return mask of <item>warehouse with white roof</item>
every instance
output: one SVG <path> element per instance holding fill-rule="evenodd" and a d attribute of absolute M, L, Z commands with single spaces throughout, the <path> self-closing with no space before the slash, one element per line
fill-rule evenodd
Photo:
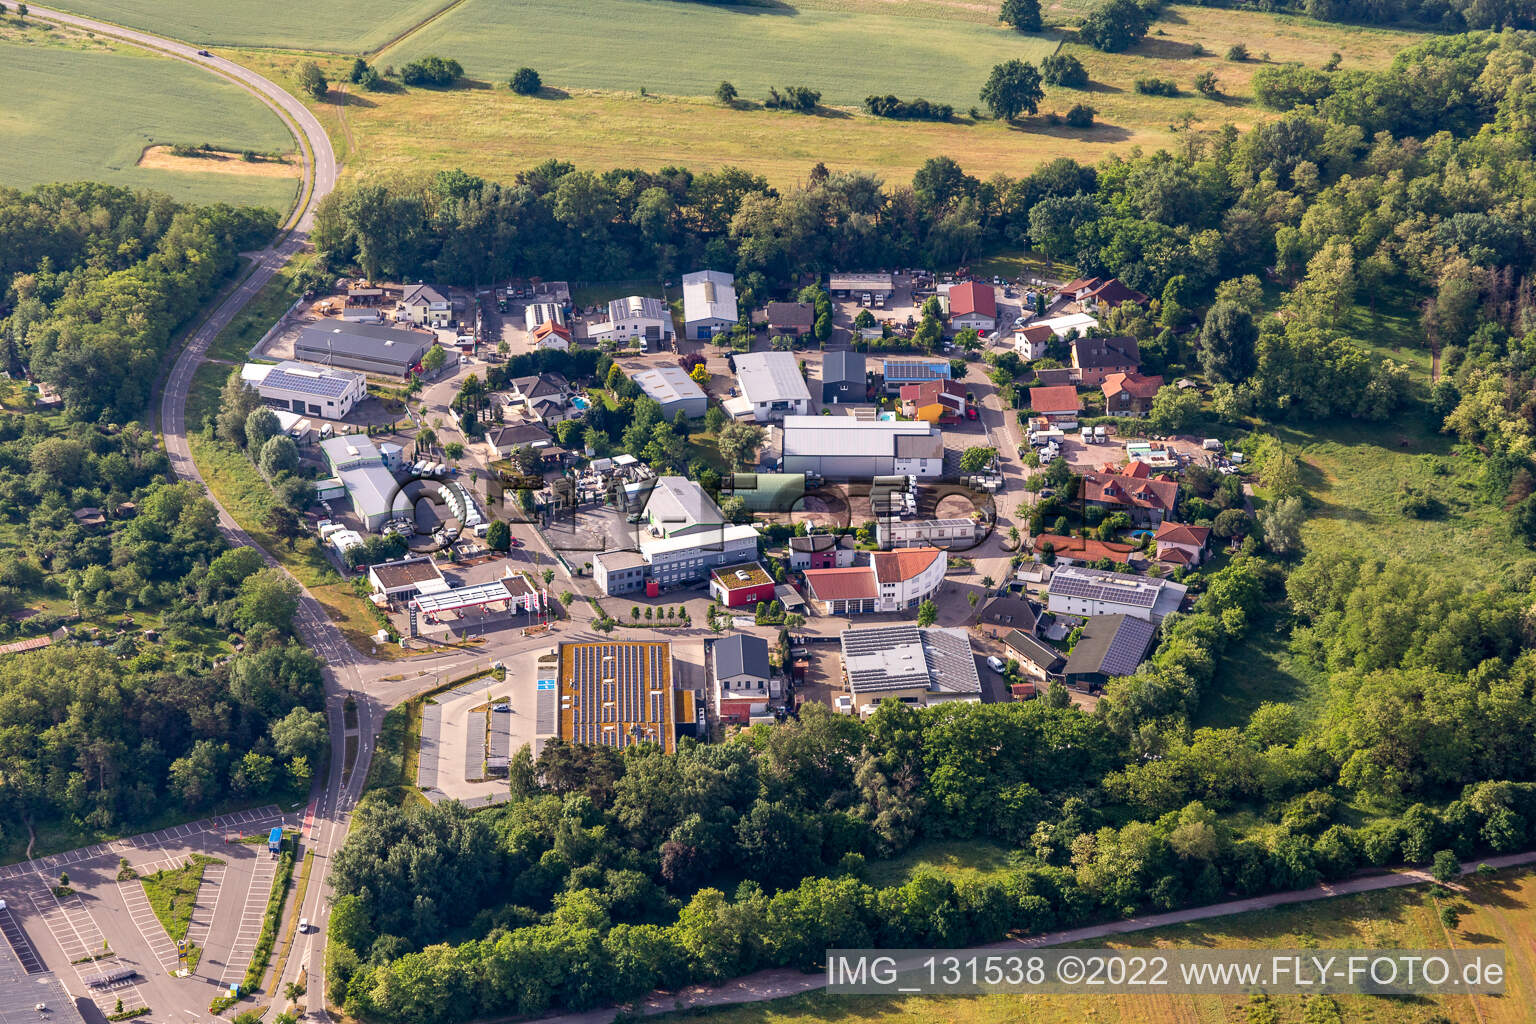
<path fill-rule="evenodd" d="M 737 298 L 731 273 L 705 270 L 683 275 L 682 279 L 685 337 L 690 340 L 706 340 L 734 326 L 738 316 Z"/>
<path fill-rule="evenodd" d="M 366 379 L 362 374 L 333 367 L 318 367 L 290 361 L 275 365 L 247 363 L 242 367 L 241 376 L 246 385 L 256 390 L 264 402 L 284 410 L 302 415 L 338 419 L 346 416 L 356 403 L 367 397 Z"/>
<path fill-rule="evenodd" d="M 669 422 L 680 412 L 690 419 L 704 417 L 709 402 L 703 390 L 681 367 L 674 364 L 665 364 L 634 374 L 633 379 L 645 395 L 660 403 L 663 418 Z"/>
<path fill-rule="evenodd" d="M 795 356 L 788 352 L 741 353 L 734 357 L 736 373 L 745 408 L 749 407 L 753 418 L 758 422 L 766 422 L 790 416 L 802 416 L 810 412 L 810 393 Z"/>
<path fill-rule="evenodd" d="M 942 476 L 944 461 L 943 433 L 937 426 L 921 421 L 860 420 L 850 416 L 786 416 L 782 425 L 782 471 L 789 473 L 813 472 L 834 480 L 867 480 L 876 476 L 905 475 L 926 479 Z"/>
<path fill-rule="evenodd" d="M 367 530 L 376 530 L 391 519 L 391 504 L 398 491 L 398 484 L 373 442 L 361 434 L 335 436 L 322 442 L 321 448 L 332 473 L 346 489 L 357 515 Z"/>

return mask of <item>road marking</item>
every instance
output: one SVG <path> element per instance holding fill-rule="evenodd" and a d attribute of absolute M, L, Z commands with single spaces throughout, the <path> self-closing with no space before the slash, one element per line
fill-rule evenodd
<path fill-rule="evenodd" d="M 119 892 L 132 920 L 151 953 L 167 973 L 173 973 L 179 966 L 178 950 L 175 943 L 168 935 L 155 913 L 140 881 L 136 879 L 117 882 Z M 161 868 L 156 868 L 145 873 L 152 874 Z M 173 860 L 172 865 L 180 866 Z"/>
<path fill-rule="evenodd" d="M 38 974 L 46 971 L 40 955 L 8 908 L 0 912 L 0 930 L 15 953 L 25 972 L 29 974 Z"/>
<path fill-rule="evenodd" d="M 250 965 L 260 933 L 266 906 L 270 897 L 276 870 L 276 858 L 264 857 L 258 859 L 251 876 L 235 937 L 219 980 L 224 987 L 243 979 Z"/>
<path fill-rule="evenodd" d="M 132 963 L 123 960 L 115 953 L 100 959 L 87 959 L 100 955 L 106 944 L 102 934 L 77 894 L 72 894 L 62 900 L 49 887 L 43 886 L 37 890 L 28 892 L 28 896 L 68 959 L 78 981 L 79 992 L 92 1000 L 104 1015 L 115 1011 L 118 1000 L 122 1000 L 123 1008 L 130 1011 L 147 1005 L 135 982 L 128 980 L 98 987 L 88 986 L 85 978 L 118 967 L 135 967 Z"/>

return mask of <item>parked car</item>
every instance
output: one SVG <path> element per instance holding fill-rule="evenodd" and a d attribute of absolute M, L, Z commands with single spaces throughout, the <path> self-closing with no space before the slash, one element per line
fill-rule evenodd
<path fill-rule="evenodd" d="M 1005 666 L 1002 660 L 995 656 L 989 656 L 987 659 L 987 665 L 995 671 L 1000 673 L 1005 670 Z"/>
<path fill-rule="evenodd" d="M 510 712 L 511 710 L 509 703 L 497 703 L 492 705 L 491 710 L 493 712 Z"/>

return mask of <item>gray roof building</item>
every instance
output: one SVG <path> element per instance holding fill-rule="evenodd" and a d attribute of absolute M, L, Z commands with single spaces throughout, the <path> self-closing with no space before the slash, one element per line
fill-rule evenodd
<path fill-rule="evenodd" d="M 760 637 L 748 634 L 735 634 L 716 642 L 713 646 L 714 666 L 716 679 L 728 679 L 744 675 L 766 679 L 771 673 L 767 640 Z"/>
<path fill-rule="evenodd" d="M 858 402 L 866 402 L 868 397 L 867 387 L 866 356 L 862 353 L 842 350 L 826 353 L 823 359 L 821 375 L 822 381 L 822 400 L 823 404 Z"/>
<path fill-rule="evenodd" d="M 810 393 L 794 355 L 787 352 L 740 353 L 734 357 L 736 374 L 743 398 L 752 406 L 755 418 L 760 421 L 787 415 L 803 415 L 809 411 Z"/>
<path fill-rule="evenodd" d="M 1021 629 L 1012 629 L 1001 642 L 1021 660 L 1037 667 L 1039 671 L 1049 676 L 1059 674 L 1066 660 L 1059 651 Z"/>
<path fill-rule="evenodd" d="M 724 522 L 722 514 L 716 504 L 697 482 L 683 476 L 662 476 L 645 481 L 638 490 L 638 497 L 645 502 L 643 508 L 647 522 L 664 536 L 680 536 L 706 529 L 718 530 Z"/>
<path fill-rule="evenodd" d="M 737 321 L 738 313 L 737 298 L 732 275 L 719 271 L 705 270 L 682 275 L 685 335 L 692 340 L 709 337 L 719 330 L 728 328 Z"/>
<path fill-rule="evenodd" d="M 943 433 L 937 426 L 919 421 L 866 420 L 835 416 L 786 416 L 782 433 L 783 470 L 787 472 L 813 471 L 831 479 L 852 479 L 897 474 L 930 477 L 940 476 L 943 466 Z"/>
<path fill-rule="evenodd" d="M 1069 684 L 1083 688 L 1100 685 L 1112 677 L 1129 675 L 1135 672 L 1150 649 L 1157 628 L 1147 620 L 1122 614 L 1096 617 L 1089 619 L 1063 670 Z"/>
<path fill-rule="evenodd" d="M 303 328 L 295 344 L 295 357 L 305 361 L 388 376 L 403 377 L 416 365 L 435 342 L 435 336 L 424 332 L 385 325 L 332 321 Z"/>
<path fill-rule="evenodd" d="M 980 699 L 981 684 L 968 634 L 964 630 L 899 624 L 843 631 L 841 641 L 844 667 L 851 689 L 860 701 L 875 702 L 887 695 L 917 696 L 924 693 L 927 700 Z"/>
<path fill-rule="evenodd" d="M 357 514 L 368 530 L 377 529 L 391 518 L 392 501 L 398 492 L 398 484 L 393 474 L 385 467 L 382 457 L 371 440 L 360 434 L 333 437 L 321 442 L 321 449 L 333 474 L 345 487 Z"/>
<path fill-rule="evenodd" d="M 8 941 L 0 941 L 0 1024 L 84 1024 L 76 1003 L 53 973 L 41 970 L 42 964 L 35 951 L 28 946 L 25 951 L 29 961 L 24 965 Z M 40 1004 L 46 1008 L 46 1013 L 41 1013 L 35 1008 Z"/>
<path fill-rule="evenodd" d="M 701 388 L 679 365 L 665 364 L 635 374 L 633 379 L 643 392 L 661 405 L 663 417 L 669 421 L 681 410 L 687 418 L 702 418 L 708 406 L 708 398 Z"/>

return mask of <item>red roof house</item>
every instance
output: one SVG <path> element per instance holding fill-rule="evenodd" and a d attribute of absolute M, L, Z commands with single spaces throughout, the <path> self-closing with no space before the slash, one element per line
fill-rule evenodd
<path fill-rule="evenodd" d="M 972 281 L 952 286 L 949 293 L 950 324 L 956 328 L 972 328 L 989 331 L 996 326 L 997 312 L 995 291 L 991 285 Z"/>
<path fill-rule="evenodd" d="M 1030 404 L 1035 411 L 1053 421 L 1063 421 L 1074 420 L 1083 405 L 1074 386 L 1060 386 L 1036 387 L 1028 390 Z"/>
<path fill-rule="evenodd" d="M 1206 548 L 1211 532 L 1210 528 L 1168 522 L 1164 522 L 1158 528 L 1154 536 L 1157 546 L 1157 557 L 1159 561 L 1176 566 L 1191 566 L 1200 564 L 1205 558 Z"/>
<path fill-rule="evenodd" d="M 1122 474 L 1090 473 L 1083 476 L 1081 493 L 1082 501 L 1115 511 L 1126 511 L 1134 523 L 1145 525 L 1161 523 L 1173 513 L 1178 497 L 1178 484 L 1170 480 L 1156 479 L 1141 479 Z"/>
<path fill-rule="evenodd" d="M 1101 388 L 1105 398 L 1106 415 L 1140 417 L 1150 412 L 1153 400 L 1165 381 L 1160 375 L 1144 376 L 1136 372 L 1115 372 L 1105 378 Z"/>

